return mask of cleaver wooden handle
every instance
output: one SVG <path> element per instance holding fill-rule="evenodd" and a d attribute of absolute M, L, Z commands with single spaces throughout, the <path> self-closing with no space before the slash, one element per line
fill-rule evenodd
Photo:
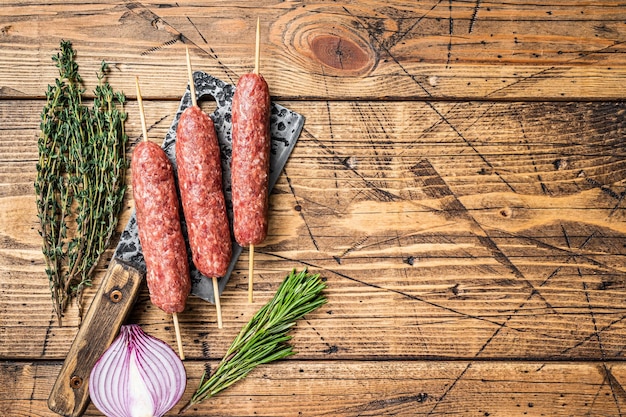
<path fill-rule="evenodd" d="M 116 337 L 120 328 L 133 305 L 139 291 L 143 274 L 128 264 L 112 259 L 106 274 L 86 314 L 68 353 L 59 375 L 53 387 L 48 400 L 48 407 L 53 411 L 64 416 L 81 416 L 88 403 L 89 395 L 88 384 L 91 371 L 96 362 Z"/>

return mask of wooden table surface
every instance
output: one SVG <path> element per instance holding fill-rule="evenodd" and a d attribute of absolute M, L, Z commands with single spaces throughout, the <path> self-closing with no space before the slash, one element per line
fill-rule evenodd
<path fill-rule="evenodd" d="M 305 127 L 270 199 L 270 235 L 256 250 L 256 302 L 247 303 L 247 252 L 243 253 L 222 296 L 224 329 L 217 329 L 214 306 L 192 295 L 181 320 L 189 384 L 182 401 L 189 399 L 206 365 L 214 366 L 242 326 L 273 293 L 290 269 L 306 267 L 327 279 L 328 304 L 298 323 L 292 334 L 297 356 L 258 368 L 244 380 L 185 414 L 189 416 L 295 416 L 468 415 L 616 416 L 626 414 L 626 202 L 626 7 L 622 1 L 423 0 L 349 1 L 145 1 L 3 0 L 0 10 L 0 409 L 1 416 L 55 416 L 46 406 L 48 395 L 79 326 L 76 304 L 67 311 L 62 328 L 54 316 L 41 248 L 34 192 L 40 115 L 46 88 L 58 75 L 51 59 L 63 39 L 72 40 L 87 90 L 93 89 L 101 60 L 111 63 L 110 84 L 127 95 L 129 149 L 142 138 L 134 82 L 140 76 L 150 138 L 158 142 L 164 138 L 187 85 L 184 48 L 188 45 L 194 67 L 232 84 L 252 68 L 256 17 L 261 23 L 261 67 L 275 101 L 306 116 Z M 151 305 L 145 286 L 128 319 L 175 347 L 170 317 Z M 82 303 L 87 308 L 108 264 L 103 260 Z M 120 231 L 135 206 L 129 194 L 120 219 Z M 101 415 L 92 404 L 84 415 Z M 202 107 L 210 113 L 215 104 L 205 100 Z"/>

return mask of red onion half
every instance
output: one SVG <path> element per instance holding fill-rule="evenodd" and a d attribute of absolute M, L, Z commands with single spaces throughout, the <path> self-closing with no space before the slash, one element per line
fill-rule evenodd
<path fill-rule="evenodd" d="M 97 408 L 108 417 L 161 417 L 175 405 L 183 395 L 186 385 L 186 373 L 182 362 L 174 351 L 163 341 L 148 335 L 136 324 L 121 326 L 119 335 L 96 363 L 90 375 L 89 390 L 92 401 Z"/>

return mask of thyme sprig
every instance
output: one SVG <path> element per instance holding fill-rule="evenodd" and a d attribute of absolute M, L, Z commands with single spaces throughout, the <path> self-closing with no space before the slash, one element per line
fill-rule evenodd
<path fill-rule="evenodd" d="M 187 405 L 182 409 L 181 413 L 204 400 L 217 394 L 243 378 L 257 366 L 287 357 L 295 354 L 289 342 L 291 336 L 287 333 L 295 325 L 296 321 L 326 303 L 326 298 L 320 293 L 326 288 L 326 284 L 319 278 L 319 274 L 311 274 L 304 270 L 298 273 L 293 269 L 282 283 L 273 298 L 258 311 L 242 329 L 229 348 L 214 372 L 209 377 L 205 372 L 202 377 L 198 388 Z"/>
<path fill-rule="evenodd" d="M 83 102 L 83 82 L 75 59 L 76 53 L 70 41 L 61 41 L 60 51 L 52 58 L 60 73 L 54 85 L 49 85 L 46 92 L 46 103 L 41 113 L 40 136 L 38 142 L 37 176 L 34 184 L 46 267 L 55 313 L 61 326 L 63 313 L 70 301 L 76 298 L 80 317 L 82 313 L 81 297 L 84 287 L 91 285 L 91 274 L 101 255 L 106 248 L 115 229 L 125 190 L 125 173 L 127 166 L 125 151 L 128 138 L 123 127 L 127 116 L 123 108 L 126 99 L 122 93 L 114 91 L 106 80 L 109 65 L 103 62 L 97 75 L 99 82 L 94 91 L 93 107 L 89 108 Z"/>

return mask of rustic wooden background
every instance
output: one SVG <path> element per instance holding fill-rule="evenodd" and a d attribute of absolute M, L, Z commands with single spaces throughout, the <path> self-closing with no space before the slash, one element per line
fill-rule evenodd
<path fill-rule="evenodd" d="M 3 0 L 0 10 L 0 369 L 0 416 L 53 416 L 45 402 L 78 326 L 76 305 L 67 312 L 63 328 L 56 325 L 40 248 L 33 186 L 43 92 L 58 74 L 51 60 L 63 38 L 73 42 L 86 86 L 93 89 L 101 59 L 112 64 L 111 85 L 129 96 L 127 130 L 133 144 L 140 140 L 141 132 L 133 78 L 140 77 L 151 139 L 162 141 L 186 87 L 185 46 L 189 46 L 194 67 L 232 84 L 253 66 L 255 18 L 261 21 L 261 67 L 275 101 L 306 116 L 305 128 L 271 198 L 270 235 L 256 253 L 256 304 L 247 304 L 247 255 L 245 251 L 222 297 L 224 329 L 217 330 L 214 306 L 192 296 L 181 319 L 189 384 L 183 402 L 189 399 L 206 364 L 215 365 L 240 328 L 273 293 L 289 269 L 306 267 L 328 279 L 328 304 L 299 323 L 292 335 L 297 356 L 255 370 L 248 378 L 186 414 L 190 416 L 571 415 L 626 415 L 626 235 L 624 200 L 626 193 L 626 5 L 619 1 L 524 1 L 438 0 L 141 2 L 110 0 L 100 2 Z M 175 346 L 169 317 L 151 305 L 145 288 L 128 320 Z M 104 260 L 84 301 L 87 307 L 107 265 Z M 134 205 L 130 196 L 120 222 L 123 227 Z M 85 415 L 100 415 L 91 404 Z"/>

